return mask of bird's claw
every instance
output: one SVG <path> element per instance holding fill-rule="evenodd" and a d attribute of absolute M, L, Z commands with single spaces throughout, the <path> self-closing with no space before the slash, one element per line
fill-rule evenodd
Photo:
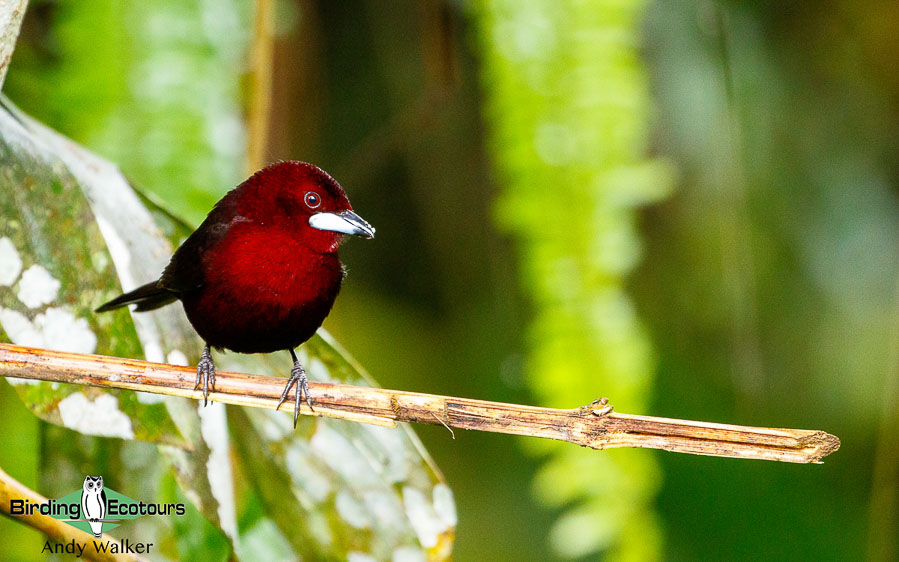
<path fill-rule="evenodd" d="M 283 392 L 280 400 L 276 409 L 279 409 L 282 404 L 287 400 L 290 389 L 295 385 L 297 386 L 295 397 L 294 428 L 296 427 L 299 413 L 301 399 L 305 396 L 305 401 L 310 410 L 314 411 L 310 400 L 308 382 L 304 368 L 297 361 L 294 365 L 291 371 L 291 375 Z"/>
<path fill-rule="evenodd" d="M 215 366 L 211 355 L 209 346 L 207 345 L 204 350 L 202 355 L 198 363 L 196 383 L 193 390 L 198 390 L 202 381 L 204 401 L 204 406 L 208 405 L 208 394 L 210 390 L 215 391 Z"/>

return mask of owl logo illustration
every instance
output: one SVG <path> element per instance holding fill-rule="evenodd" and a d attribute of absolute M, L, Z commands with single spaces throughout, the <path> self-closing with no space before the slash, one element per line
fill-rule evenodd
<path fill-rule="evenodd" d="M 102 534 L 103 520 L 105 518 L 107 506 L 107 498 L 104 489 L 103 480 L 102 476 L 91 476 L 89 475 L 85 477 L 81 499 L 82 517 L 88 521 L 94 537 L 100 538 Z"/>

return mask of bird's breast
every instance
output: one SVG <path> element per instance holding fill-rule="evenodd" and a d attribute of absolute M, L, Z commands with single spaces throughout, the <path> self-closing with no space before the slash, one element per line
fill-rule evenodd
<path fill-rule="evenodd" d="M 204 256 L 205 282 L 199 290 L 182 298 L 187 315 L 197 331 L 210 345 L 247 353 L 268 352 L 295 347 L 312 336 L 328 314 L 339 291 L 343 278 L 343 269 L 335 253 L 323 254 L 311 251 L 293 236 L 271 233 L 265 236 L 253 235 L 232 237 Z"/>

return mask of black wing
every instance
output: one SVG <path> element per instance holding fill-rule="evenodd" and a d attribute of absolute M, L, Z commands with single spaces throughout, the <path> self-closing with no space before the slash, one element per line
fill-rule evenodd
<path fill-rule="evenodd" d="M 176 251 L 158 282 L 158 287 L 178 295 L 200 288 L 205 282 L 204 254 L 218 243 L 230 230 L 234 224 L 249 220 L 238 214 L 236 206 L 236 196 L 237 188 L 220 200 L 197 230 L 188 237 Z"/>
<path fill-rule="evenodd" d="M 203 266 L 203 256 L 207 250 L 219 242 L 236 222 L 248 221 L 236 211 L 236 188 L 219 201 L 198 229 L 188 237 L 176 251 L 159 280 L 148 283 L 118 297 L 97 308 L 96 312 L 110 311 L 131 304 L 137 304 L 136 312 L 148 311 L 161 307 L 177 300 L 182 294 L 202 287 L 205 281 L 205 270 Z"/>

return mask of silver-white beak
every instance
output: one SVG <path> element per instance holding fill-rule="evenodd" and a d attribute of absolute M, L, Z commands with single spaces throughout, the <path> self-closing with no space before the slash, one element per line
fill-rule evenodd
<path fill-rule="evenodd" d="M 358 215 L 352 211 L 347 210 L 339 213 L 333 213 L 323 212 L 312 215 L 309 219 L 310 226 L 320 230 L 332 231 L 361 237 L 370 239 L 374 237 L 375 229 L 368 223 Z"/>

